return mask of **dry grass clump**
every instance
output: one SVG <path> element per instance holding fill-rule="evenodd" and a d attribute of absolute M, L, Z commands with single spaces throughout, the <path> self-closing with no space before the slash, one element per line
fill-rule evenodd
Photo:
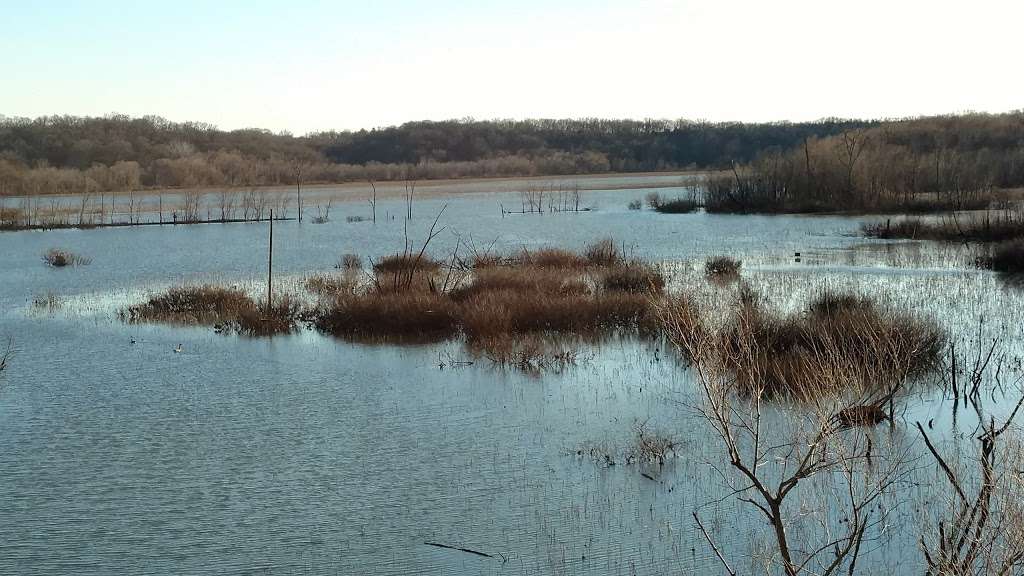
<path fill-rule="evenodd" d="M 665 286 L 665 279 L 661 272 L 653 266 L 644 263 L 634 262 L 612 268 L 603 274 L 601 278 L 602 287 L 607 291 L 624 292 L 638 294 L 661 294 Z"/>
<path fill-rule="evenodd" d="M 527 266 L 539 268 L 558 269 L 581 268 L 585 267 L 587 263 L 585 258 L 568 250 L 553 248 L 546 248 L 533 251 L 524 250 L 519 254 L 509 258 L 505 261 L 505 265 L 522 267 Z"/>
<path fill-rule="evenodd" d="M 289 296 L 285 295 L 273 301 L 271 307 L 253 305 L 239 310 L 235 318 L 226 322 L 221 328 L 224 332 L 233 330 L 248 336 L 266 336 L 291 333 L 297 328 L 298 319 L 302 313 L 301 303 Z"/>
<path fill-rule="evenodd" d="M 58 249 L 54 248 L 47 251 L 43 256 L 44 262 L 52 267 L 60 267 L 86 265 L 91 264 L 91 258 L 79 255 L 66 250 Z"/>
<path fill-rule="evenodd" d="M 586 297 L 552 296 L 536 293 L 499 290 L 481 293 L 467 300 L 461 307 L 462 328 L 470 340 L 505 334 L 521 334 L 551 332 L 582 334 L 595 334 L 622 331 L 648 332 L 656 325 L 650 300 L 646 295 L 615 292 L 601 293 Z"/>
<path fill-rule="evenodd" d="M 870 299 L 846 294 L 823 293 L 812 301 L 804 313 L 781 315 L 766 311 L 758 296 L 745 287 L 741 291 L 734 317 L 722 327 L 712 328 L 700 319 L 693 306 L 684 301 L 661 307 L 659 315 L 671 339 L 692 360 L 706 369 L 721 369 L 732 374 L 738 389 L 762 393 L 769 397 L 788 397 L 805 400 L 825 394 L 888 392 L 898 388 L 907 380 L 933 369 L 938 363 L 945 340 L 943 333 L 933 322 L 908 314 L 884 310 Z"/>
<path fill-rule="evenodd" d="M 584 248 L 583 255 L 588 265 L 600 267 L 607 267 L 620 265 L 625 263 L 625 258 L 613 240 L 609 239 L 604 239 L 589 245 Z"/>
<path fill-rule="evenodd" d="M 420 255 L 413 253 L 400 253 L 383 257 L 378 261 L 373 263 L 373 271 L 379 274 L 395 274 L 415 272 L 434 272 L 440 269 L 442 264 L 425 255 Z"/>
<path fill-rule="evenodd" d="M 807 313 L 782 317 L 766 313 L 755 298 L 747 298 L 741 305 L 736 320 L 725 336 L 724 349 L 741 384 L 745 388 L 762 387 L 768 396 L 784 395 L 809 399 L 824 391 L 857 388 L 862 392 L 893 387 L 934 367 L 938 362 L 944 343 L 944 335 L 933 323 L 905 314 L 887 313 L 869 299 L 849 295 L 824 293 L 811 302 Z"/>
<path fill-rule="evenodd" d="M 705 272 L 707 276 L 724 278 L 727 277 L 735 277 L 739 275 L 743 261 L 726 256 L 718 256 L 706 260 L 705 265 Z"/>
<path fill-rule="evenodd" d="M 456 304 L 445 295 L 417 290 L 393 292 L 371 292 L 362 294 L 339 296 L 320 314 L 315 323 L 318 329 L 330 334 L 358 339 L 377 340 L 402 340 L 423 341 L 444 340 L 455 335 L 459 328 L 458 310 Z"/>
<path fill-rule="evenodd" d="M 352 275 L 339 276 L 324 274 L 309 277 L 305 280 L 304 285 L 305 289 L 312 294 L 323 297 L 334 296 L 342 294 L 350 294 L 355 291 L 357 284 L 356 280 Z"/>
<path fill-rule="evenodd" d="M 476 270 L 471 281 L 456 288 L 451 293 L 451 297 L 458 302 L 464 302 L 484 293 L 501 291 L 566 296 L 585 296 L 592 292 L 581 275 L 561 270 L 543 269 L 535 270 L 507 267 L 490 267 Z"/>
<path fill-rule="evenodd" d="M 349 271 L 353 271 L 362 269 L 362 260 L 359 255 L 351 253 L 347 253 L 341 256 L 339 261 L 335 266 L 335 268 Z"/>
<path fill-rule="evenodd" d="M 443 272 L 437 262 L 424 271 L 410 257 L 395 258 L 401 266 L 387 259 L 378 264 L 373 284 L 363 291 L 354 290 L 340 295 L 319 310 L 316 325 L 324 332 L 347 337 L 406 340 L 443 339 L 461 333 L 474 348 L 485 351 L 498 365 L 545 367 L 569 358 L 560 352 L 539 351 L 527 338 L 567 334 L 593 336 L 623 331 L 645 334 L 657 328 L 650 297 L 662 291 L 665 281 L 655 268 L 641 263 L 625 263 L 618 249 L 612 241 L 601 241 L 580 254 L 558 249 L 527 251 L 505 258 L 486 254 L 473 256 L 471 270 L 455 267 Z"/>
<path fill-rule="evenodd" d="M 523 249 L 519 252 L 506 257 L 489 253 L 473 255 L 471 266 L 475 270 L 502 266 L 507 267 L 528 267 L 540 269 L 577 269 L 609 267 L 623 265 L 627 263 L 618 246 L 610 238 L 586 245 L 581 253 L 559 248 L 543 248 L 535 250 Z"/>
<path fill-rule="evenodd" d="M 128 322 L 160 322 L 191 325 L 212 325 L 220 332 L 236 332 L 256 336 L 291 332 L 296 328 L 300 310 L 300 305 L 289 297 L 281 297 L 269 308 L 259 305 L 243 291 L 235 288 L 228 288 L 212 285 L 203 285 L 170 288 L 167 292 L 152 297 L 144 303 L 128 307 L 120 312 L 121 319 Z"/>

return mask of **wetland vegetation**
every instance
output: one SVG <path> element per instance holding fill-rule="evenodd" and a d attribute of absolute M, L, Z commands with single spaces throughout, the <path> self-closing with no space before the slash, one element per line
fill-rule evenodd
<path fill-rule="evenodd" d="M 112 453 L 148 475 L 134 480 L 171 510 L 184 486 L 203 485 L 204 522 L 232 522 L 249 512 L 224 508 L 221 486 L 243 473 L 274 506 L 303 506 L 298 530 L 358 543 L 350 557 L 316 560 L 351 570 L 369 564 L 479 572 L 549 573 L 571 564 L 577 573 L 762 572 L 785 574 L 871 574 L 910 565 L 935 574 L 1010 574 L 1022 567 L 1019 491 L 1023 297 L 990 271 L 1020 271 L 1019 210 L 1010 198 L 983 212 L 961 199 L 988 198 L 988 191 L 950 197 L 927 186 L 892 205 L 904 208 L 930 197 L 954 202 L 959 211 L 936 215 L 769 217 L 724 214 L 708 203 L 710 185 L 694 178 L 653 193 L 641 186 L 601 192 L 555 183 L 486 194 L 416 199 L 412 184 L 402 197 L 336 199 L 315 227 L 300 223 L 292 192 L 185 195 L 177 210 L 225 222 L 213 227 L 146 226 L 11 233 L 4 264 L 17 272 L 0 292 L 8 308 L 3 331 L 26 335 L 27 345 L 16 366 L 5 364 L 4 433 L 17 442 L 0 446 L 12 461 L 32 462 L 41 442 L 55 442 L 20 412 L 44 394 L 66 419 L 89 413 L 88 440 L 41 470 L 57 492 L 84 491 L 104 524 L 117 527 L 123 506 L 83 487 L 62 463 L 87 460 L 101 479 Z M 0 505 L 12 541 L 47 527 L 10 506 Z M 293 550 L 251 550 L 219 556 L 232 566 L 251 566 L 249 557 L 295 560 Z M 358 523 L 308 523 L 318 515 L 306 502 L 359 517 Z M 120 435 L 151 446 L 153 461 L 99 439 Z M 9 473 L 0 473 L 8 493 L 31 500 L 35 488 Z M 261 475 L 267 466 L 301 499 L 283 499 Z M 113 210 L 87 207 L 68 221 L 110 222 Z M 149 429 L 188 440 L 185 461 Z M 270 208 L 275 208 L 272 284 L 266 282 Z M 377 515 L 392 505 L 399 526 L 386 528 Z M 67 522 L 62 509 L 43 506 L 46 522 Z M 857 202 L 842 210 L 871 212 L 889 205 Z M 44 275 L 39 255 L 68 270 Z M 73 395 L 60 388 L 80 377 L 89 385 Z M 197 477 L 177 479 L 162 459 Z M 416 540 L 441 551 L 425 560 Z M 206 263 L 194 256 L 211 245 L 219 246 Z M 442 551 L 474 555 L 471 567 Z M 723 173 L 742 182 L 750 166 Z M 142 423 L 125 424 L 108 404 Z M 128 245 L 139 255 L 110 258 Z M 407 516 L 416 505 L 425 521 Z"/>

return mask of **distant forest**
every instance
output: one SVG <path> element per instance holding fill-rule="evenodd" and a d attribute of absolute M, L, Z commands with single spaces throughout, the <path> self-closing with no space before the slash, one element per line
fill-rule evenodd
<path fill-rule="evenodd" d="M 112 115 L 103 117 L 50 116 L 31 119 L 0 117 L 0 194 L 87 193 L 161 187 L 244 187 L 356 181 L 550 175 L 725 168 L 793 148 L 805 141 L 879 125 L 877 121 L 828 119 L 816 122 L 758 124 L 652 120 L 643 121 L 590 119 L 570 120 L 424 121 L 371 130 L 314 133 L 299 137 L 257 129 L 223 131 L 210 124 L 191 122 L 178 123 L 150 116 L 140 118 Z"/>
<path fill-rule="evenodd" d="M 919 212 L 986 208 L 1001 200 L 997 190 L 1024 187 L 1024 111 L 1003 114 L 974 114 L 934 117 L 886 123 L 870 128 L 845 130 L 837 135 L 811 138 L 787 150 L 765 150 L 753 161 L 711 178 L 706 182 L 704 199 L 706 210 L 724 212 L 813 212 L 830 211 Z"/>

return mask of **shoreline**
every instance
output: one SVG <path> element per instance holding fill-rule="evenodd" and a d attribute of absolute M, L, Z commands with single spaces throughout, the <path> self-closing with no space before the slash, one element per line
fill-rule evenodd
<path fill-rule="evenodd" d="M 410 181 L 414 184 L 417 196 L 439 197 L 454 194 L 516 192 L 514 186 L 523 184 L 539 186 L 566 184 L 579 185 L 580 191 L 607 190 L 627 190 L 681 187 L 683 182 L 641 182 L 619 183 L 603 186 L 598 183 L 619 179 L 626 180 L 692 178 L 716 172 L 715 170 L 681 170 L 677 171 L 636 172 L 612 172 L 596 174 L 587 174 L 491 177 L 481 178 L 477 177 Z M 253 186 L 210 186 L 167 188 L 148 188 L 131 191 L 111 191 L 90 193 L 91 197 L 127 197 L 132 195 L 144 197 L 184 195 L 188 193 L 217 194 L 225 191 L 234 193 L 250 191 L 277 193 L 293 193 L 297 190 L 295 184 L 270 184 Z M 305 183 L 301 185 L 302 194 L 311 193 L 336 192 L 329 196 L 338 200 L 357 193 L 372 193 L 373 188 L 368 181 L 352 181 L 339 183 Z M 379 198 L 404 197 L 407 182 L 399 180 L 373 181 Z M 46 192 L 32 195 L 0 195 L 0 202 L 8 202 L 26 199 L 41 199 L 82 198 L 83 193 Z"/>

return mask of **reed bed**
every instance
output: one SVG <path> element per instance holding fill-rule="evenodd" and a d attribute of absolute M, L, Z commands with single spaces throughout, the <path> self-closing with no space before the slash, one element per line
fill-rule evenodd
<path fill-rule="evenodd" d="M 446 266 L 437 261 L 410 257 L 385 259 L 375 267 L 373 280 L 365 290 L 336 297 L 320 306 L 316 326 L 324 332 L 350 338 L 405 340 L 443 340 L 460 334 L 476 348 L 488 349 L 499 364 L 536 365 L 535 359 L 554 356 L 524 351 L 525 346 L 510 347 L 507 339 L 547 334 L 597 335 L 617 332 L 650 333 L 658 327 L 651 305 L 653 295 L 661 294 L 666 282 L 657 268 L 640 262 L 628 262 L 613 241 L 605 240 L 590 245 L 578 253 L 559 249 L 524 250 L 507 256 L 476 254 L 465 270 L 454 264 Z"/>
<path fill-rule="evenodd" d="M 928 220 L 917 218 L 904 219 L 896 222 L 886 221 L 862 225 L 862 232 L 865 236 L 882 239 L 908 239 L 983 242 L 1004 242 L 1024 238 L 1024 212 L 1017 210 L 1005 210 L 996 212 L 987 212 L 982 215 L 976 215 L 960 217 L 950 215 L 937 220 Z"/>
<path fill-rule="evenodd" d="M 710 326 L 689 300 L 677 299 L 659 308 L 659 316 L 669 337 L 688 358 L 699 365 L 731 373 L 738 390 L 767 396 L 809 400 L 825 395 L 850 393 L 859 397 L 890 393 L 938 366 L 945 343 L 944 333 L 932 321 L 910 314 L 885 309 L 870 298 L 848 294 L 824 292 L 813 299 L 803 312 L 785 315 L 768 311 L 761 297 L 745 286 L 740 293 L 730 319 L 721 326 Z"/>
<path fill-rule="evenodd" d="M 301 311 L 300 302 L 288 296 L 281 296 L 269 306 L 258 304 L 242 290 L 211 285 L 175 287 L 163 293 L 153 296 L 143 303 L 125 308 L 120 313 L 122 320 L 130 323 L 157 322 L 190 325 L 212 325 L 220 332 L 234 332 L 251 336 L 262 336 L 293 332 L 297 327 Z"/>
<path fill-rule="evenodd" d="M 315 324 L 318 329 L 329 334 L 360 340 L 419 341 L 442 341 L 455 336 L 459 329 L 458 306 L 447 296 L 420 290 L 410 290 L 391 292 L 373 290 L 367 293 L 339 296 L 318 313 Z"/>

